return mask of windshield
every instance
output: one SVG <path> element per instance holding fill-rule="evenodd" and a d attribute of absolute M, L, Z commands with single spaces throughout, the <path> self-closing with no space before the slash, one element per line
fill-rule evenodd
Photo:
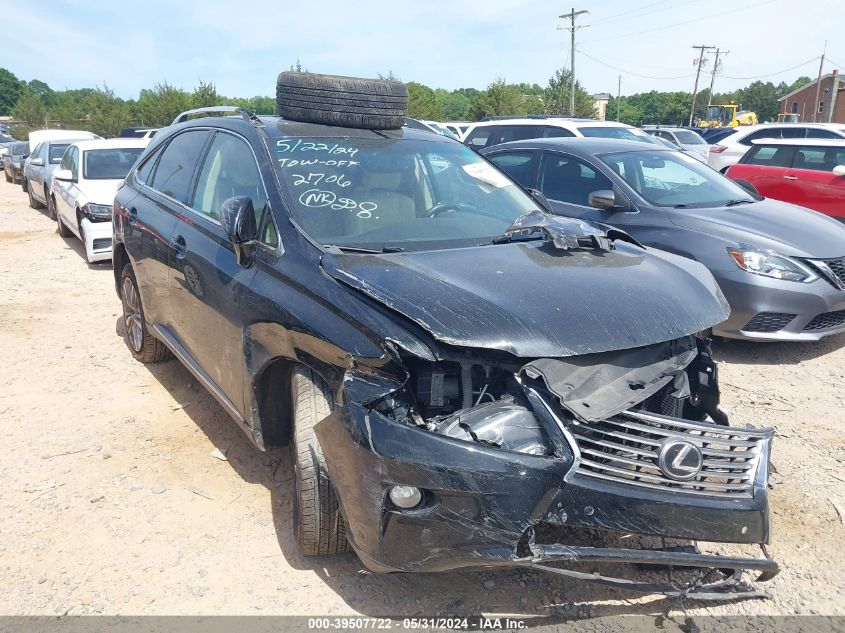
<path fill-rule="evenodd" d="M 579 132 L 586 137 L 593 137 L 640 141 L 660 144 L 651 135 L 641 130 L 634 128 L 607 126 L 585 126 L 583 127 L 578 127 Z"/>
<path fill-rule="evenodd" d="M 62 158 L 65 151 L 69 145 L 69 143 L 55 143 L 50 145 L 49 150 L 49 164 L 56 164 L 60 163 Z"/>
<path fill-rule="evenodd" d="M 752 202 L 757 200 L 732 181 L 689 156 L 677 151 L 647 151 L 641 151 L 598 155 L 600 159 L 618 174 L 641 196 L 652 205 L 665 207 L 694 208 L 720 207 L 737 201 Z"/>
<path fill-rule="evenodd" d="M 125 178 L 129 171 L 143 151 L 143 148 L 115 148 L 96 150 L 88 150 L 84 152 L 83 169 L 83 178 L 89 180 L 112 180 Z"/>
<path fill-rule="evenodd" d="M 414 250 L 463 246 L 488 242 L 506 231 L 518 216 L 537 207 L 533 200 L 497 169 L 464 145 L 432 136 L 432 140 L 384 138 L 285 138 L 269 142 L 288 207 L 299 226 L 319 244 L 375 249 L 392 248 Z"/>
<path fill-rule="evenodd" d="M 11 144 L 9 152 L 12 155 L 24 155 L 28 153 L 28 142 L 16 142 Z"/>
<path fill-rule="evenodd" d="M 689 145 L 707 144 L 701 136 L 694 132 L 687 130 L 678 130 L 674 132 L 675 136 L 681 144 Z"/>

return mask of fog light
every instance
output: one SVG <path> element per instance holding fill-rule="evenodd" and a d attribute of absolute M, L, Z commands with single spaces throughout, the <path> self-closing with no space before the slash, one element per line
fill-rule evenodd
<path fill-rule="evenodd" d="M 397 507 L 405 509 L 410 509 L 418 505 L 422 499 L 422 493 L 417 487 L 400 485 L 391 488 L 389 492 L 389 498 Z"/>

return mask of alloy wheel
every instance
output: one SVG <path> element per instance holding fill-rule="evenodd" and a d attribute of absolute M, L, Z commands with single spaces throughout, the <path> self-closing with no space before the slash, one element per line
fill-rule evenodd
<path fill-rule="evenodd" d="M 122 290 L 124 309 L 124 321 L 128 339 L 134 351 L 140 353 L 143 345 L 143 324 L 138 294 L 134 284 L 130 278 L 126 277 L 123 281 Z"/>

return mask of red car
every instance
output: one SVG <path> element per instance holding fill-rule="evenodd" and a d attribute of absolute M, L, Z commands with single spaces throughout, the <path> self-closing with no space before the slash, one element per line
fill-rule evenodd
<path fill-rule="evenodd" d="M 754 185 L 761 195 L 816 210 L 845 222 L 845 139 L 765 139 L 755 142 L 738 163 L 730 167 L 726 174 L 732 179 L 746 181 Z"/>

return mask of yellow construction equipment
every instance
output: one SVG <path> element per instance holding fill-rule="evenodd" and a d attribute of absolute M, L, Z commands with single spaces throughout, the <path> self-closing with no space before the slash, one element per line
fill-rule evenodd
<path fill-rule="evenodd" d="M 777 116 L 777 123 L 796 123 L 800 122 L 800 115 L 796 113 L 779 113 Z"/>
<path fill-rule="evenodd" d="M 714 105 L 708 106 L 706 118 L 699 121 L 698 125 L 703 128 L 720 127 L 735 127 L 747 125 L 755 125 L 759 122 L 755 112 L 738 110 L 737 104 L 725 104 L 723 105 Z"/>

